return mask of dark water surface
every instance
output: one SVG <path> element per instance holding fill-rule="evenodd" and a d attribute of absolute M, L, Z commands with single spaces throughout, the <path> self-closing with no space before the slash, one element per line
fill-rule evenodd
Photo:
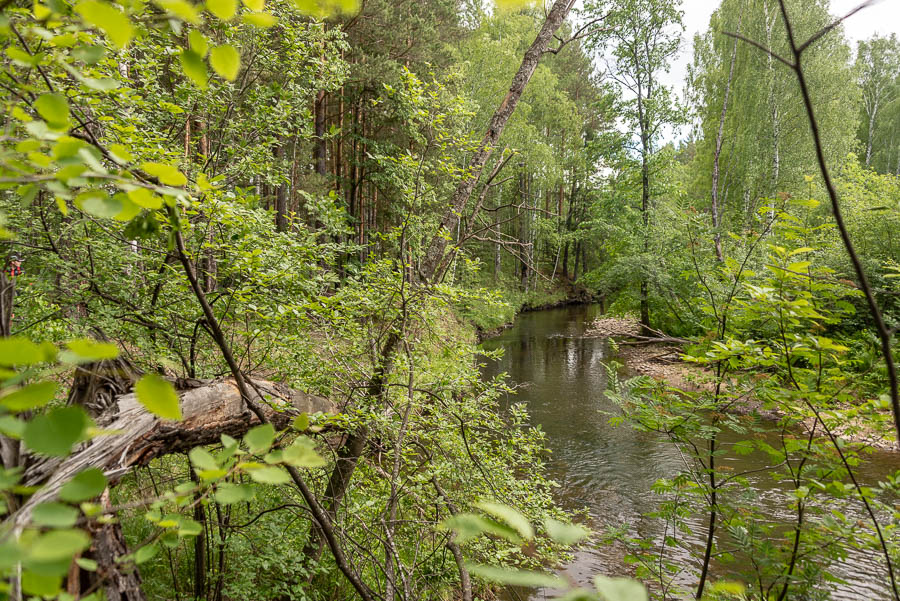
<path fill-rule="evenodd" d="M 594 530 L 601 531 L 607 526 L 631 525 L 631 533 L 644 538 L 659 538 L 662 525 L 640 517 L 655 507 L 651 487 L 660 477 L 671 477 L 685 467 L 677 447 L 663 437 L 609 424 L 609 413 L 617 409 L 603 394 L 607 387 L 605 364 L 615 358 L 606 339 L 586 337 L 586 329 L 599 314 L 597 306 L 577 306 L 519 315 L 513 328 L 484 343 L 486 349 L 504 348 L 504 357 L 484 368 L 487 377 L 506 372 L 514 383 L 526 384 L 510 401 L 527 403 L 533 421 L 547 433 L 550 450 L 549 475 L 561 485 L 555 497 L 569 510 L 587 509 Z M 887 573 L 876 553 L 850 549 L 846 561 L 830 570 L 848 582 L 834 585 L 832 597 L 837 600 L 890 599 Z M 574 560 L 560 572 L 579 585 L 589 586 L 594 574 L 627 575 L 621 547 L 607 545 L 579 550 Z M 761 506 L 774 522 L 792 520 L 783 492 L 763 473 L 751 479 L 758 492 Z M 876 453 L 857 476 L 871 486 L 900 465 L 896 454 Z M 737 472 L 766 466 L 764 454 L 731 455 L 721 459 Z M 690 522 L 700 544 L 705 528 L 705 515 Z M 847 506 L 845 514 L 865 519 L 862 506 Z M 537 591 L 530 599 L 554 598 L 553 591 Z M 685 552 L 675 550 L 672 559 L 691 561 Z M 721 437 L 725 446 L 738 440 Z"/>

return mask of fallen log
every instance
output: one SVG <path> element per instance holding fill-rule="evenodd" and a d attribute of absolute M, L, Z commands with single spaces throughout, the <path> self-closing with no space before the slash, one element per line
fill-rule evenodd
<path fill-rule="evenodd" d="M 117 396 L 115 402 L 96 418 L 97 426 L 112 433 L 97 436 L 65 458 L 40 458 L 31 462 L 25 470 L 23 483 L 28 486 L 41 486 L 14 515 L 16 527 L 21 528 L 29 521 L 32 508 L 39 503 L 56 497 L 62 485 L 83 469 L 90 467 L 102 469 L 112 485 L 134 467 L 146 465 L 155 458 L 169 454 L 189 451 L 194 447 L 217 443 L 223 434 L 238 438 L 259 423 L 259 419 L 247 408 L 234 381 L 229 379 L 209 382 L 196 382 L 197 386 L 179 394 L 183 419 L 179 421 L 163 420 L 148 412 L 137 400 L 133 393 Z M 298 391 L 264 380 L 248 380 L 254 390 L 255 399 L 273 425 L 279 429 L 288 427 L 294 417 L 302 413 L 336 413 L 336 406 L 326 399 Z"/>

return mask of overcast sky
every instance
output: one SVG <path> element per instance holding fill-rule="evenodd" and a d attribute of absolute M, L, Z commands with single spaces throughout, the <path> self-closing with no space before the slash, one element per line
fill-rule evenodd
<path fill-rule="evenodd" d="M 708 26 L 710 16 L 720 4 L 720 0 L 683 0 L 684 21 L 686 28 L 682 48 L 678 59 L 672 66 L 671 72 L 665 79 L 668 84 L 673 86 L 677 92 L 681 92 L 686 76 L 686 69 L 692 58 L 692 45 L 694 34 L 705 31 Z M 845 22 L 845 32 L 854 45 L 857 40 L 868 38 L 877 33 L 883 34 L 896 33 L 900 36 L 900 0 L 882 0 L 881 2 L 858 13 Z M 831 0 L 831 13 L 842 16 L 860 4 L 863 0 Z"/>

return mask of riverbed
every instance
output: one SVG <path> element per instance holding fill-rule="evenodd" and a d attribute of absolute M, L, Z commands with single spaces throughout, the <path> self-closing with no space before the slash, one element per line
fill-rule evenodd
<path fill-rule="evenodd" d="M 673 476 L 685 467 L 677 447 L 663 436 L 635 431 L 627 426 L 611 426 L 609 412 L 617 412 L 616 406 L 603 395 L 607 387 L 607 363 L 616 359 L 608 339 L 587 334 L 591 322 L 600 315 L 598 306 L 584 305 L 520 314 L 513 327 L 482 344 L 486 349 L 504 348 L 503 358 L 484 367 L 486 377 L 506 372 L 513 383 L 525 385 L 507 401 L 526 403 L 534 423 L 546 431 L 551 454 L 548 462 L 549 476 L 559 483 L 556 500 L 571 511 L 585 510 L 594 530 L 627 524 L 635 536 L 655 539 L 661 535 L 661 525 L 642 517 L 659 501 L 649 490 L 659 478 Z M 886 569 L 877 553 L 849 548 L 845 561 L 830 570 L 846 582 L 831 584 L 832 598 L 839 601 L 863 599 L 890 600 Z M 589 586 L 594 574 L 628 575 L 622 545 L 604 545 L 579 548 L 572 562 L 560 569 L 560 573 L 578 585 Z M 765 473 L 751 477 L 763 510 L 773 522 L 788 522 L 791 518 L 782 491 Z M 864 484 L 871 486 L 900 465 L 897 454 L 876 452 L 857 474 Z M 764 468 L 766 459 L 762 454 L 739 455 L 732 453 L 722 459 L 736 472 Z M 701 545 L 705 516 L 690 520 L 696 539 L 689 542 Z M 555 592 L 543 590 L 531 594 L 532 601 L 554 598 Z M 862 508 L 853 506 L 845 513 L 864 519 Z M 687 562 L 692 560 L 685 551 L 670 558 Z M 722 441 L 726 448 L 738 439 L 724 435 Z"/>

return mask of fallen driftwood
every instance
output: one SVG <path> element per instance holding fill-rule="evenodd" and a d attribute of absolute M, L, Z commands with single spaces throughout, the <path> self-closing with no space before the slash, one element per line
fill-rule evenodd
<path fill-rule="evenodd" d="M 665 344 L 688 345 L 693 343 L 689 340 L 670 336 L 659 330 L 643 327 L 636 320 L 627 318 L 602 318 L 594 321 L 590 330 L 592 335 L 604 336 L 618 339 L 627 338 L 632 340 L 619 340 L 618 345 L 648 345 Z M 643 335 L 641 330 L 649 330 L 651 336 Z"/>
<path fill-rule="evenodd" d="M 14 515 L 16 525 L 20 527 L 27 523 L 33 506 L 56 497 L 62 485 L 87 466 L 102 469 L 112 484 L 133 467 L 146 465 L 153 459 L 164 455 L 187 451 L 198 446 L 217 443 L 223 433 L 238 438 L 260 422 L 243 401 L 233 379 L 202 383 L 179 394 L 183 419 L 179 421 L 162 420 L 145 410 L 133 393 L 116 397 L 116 401 L 95 419 L 99 427 L 113 433 L 96 437 L 66 458 L 41 458 L 27 466 L 23 479 L 26 486 L 42 486 Z M 336 406 L 326 399 L 294 390 L 265 380 L 250 380 L 259 404 L 263 406 L 268 418 L 276 428 L 286 428 L 299 413 L 336 412 Z"/>
<path fill-rule="evenodd" d="M 95 437 L 65 458 L 36 458 L 25 454 L 24 485 L 41 487 L 6 521 L 19 531 L 28 524 L 33 508 L 38 504 L 55 498 L 63 484 L 85 468 L 95 467 L 103 470 L 112 486 L 133 467 L 145 465 L 155 458 L 218 442 L 223 434 L 239 438 L 260 420 L 249 410 L 233 380 L 207 381 L 189 381 L 187 389 L 180 393 L 181 421 L 163 420 L 146 411 L 133 394 L 116 394 L 130 378 L 104 375 L 102 386 L 89 381 L 109 369 L 84 369 L 85 377 L 80 386 L 74 386 L 69 401 L 84 406 L 94 418 L 99 427 L 111 433 Z M 88 526 L 93 538 L 88 555 L 98 562 L 96 572 L 86 572 L 73 563 L 67 578 L 66 589 L 74 595 L 102 586 L 107 601 L 145 601 L 140 575 L 135 567 L 118 563 L 128 551 L 119 521 L 103 524 L 91 522 Z M 336 406 L 326 399 L 294 390 L 265 380 L 248 380 L 268 420 L 277 428 L 286 428 L 294 417 L 302 413 L 335 412 Z M 109 490 L 101 498 L 103 505 L 109 507 Z M 12 586 L 20 594 L 18 580 Z"/>

